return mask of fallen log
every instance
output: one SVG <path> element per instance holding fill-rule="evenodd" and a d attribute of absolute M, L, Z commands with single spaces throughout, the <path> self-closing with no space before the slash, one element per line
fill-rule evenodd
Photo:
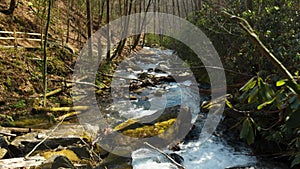
<path fill-rule="evenodd" d="M 16 135 L 17 134 L 13 134 L 2 131 L 0 131 L 0 134 L 6 136 L 10 136 L 15 137 Z"/>
<path fill-rule="evenodd" d="M 67 85 L 60 88 L 58 88 L 46 94 L 46 97 L 49 97 L 59 93 L 63 91 L 67 88 L 69 88 L 73 86 L 73 84 L 68 84 L 70 83 L 66 84 Z M 42 97 L 42 95 L 39 96 Z"/>
<path fill-rule="evenodd" d="M 44 129 L 39 129 L 25 128 L 10 127 L 1 127 L 8 130 L 12 132 L 13 133 L 21 133 L 36 132 L 41 131 Z"/>
<path fill-rule="evenodd" d="M 79 112 L 72 112 L 65 114 L 54 119 L 57 121 L 62 121 L 60 120 L 64 119 L 75 116 L 81 113 Z"/>
<path fill-rule="evenodd" d="M 51 107 L 53 108 L 41 107 L 35 108 L 34 107 L 35 111 L 48 112 L 63 112 L 78 111 L 83 111 L 88 110 L 91 108 L 88 106 L 76 106 L 72 107 Z"/>
<path fill-rule="evenodd" d="M 35 157 L 31 157 L 25 160 L 23 157 L 19 158 L 4 159 L 0 160 L 0 168 L 6 169 L 9 168 L 26 168 L 35 167 L 39 166 L 45 162 L 47 160 L 43 157 L 39 156 L 33 156 Z"/>

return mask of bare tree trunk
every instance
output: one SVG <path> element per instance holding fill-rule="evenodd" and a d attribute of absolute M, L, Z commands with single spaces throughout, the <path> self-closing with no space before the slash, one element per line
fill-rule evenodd
<path fill-rule="evenodd" d="M 144 17 L 140 26 L 139 31 L 138 29 L 139 33 L 138 35 L 137 35 L 135 40 L 134 41 L 134 45 L 133 43 L 132 49 L 135 49 L 139 42 L 141 35 L 141 33 L 144 28 L 144 27 L 146 20 L 146 15 L 144 15 Z M 151 4 L 151 0 L 149 0 L 145 11 L 147 13 L 149 9 Z M 141 8 L 140 9 L 141 11 Z"/>
<path fill-rule="evenodd" d="M 71 3 L 72 0 L 68 0 L 68 4 L 66 5 L 68 5 L 67 14 L 67 28 L 66 39 L 66 43 L 70 42 L 69 41 L 69 37 L 70 27 L 70 13 L 71 5 L 72 1 Z"/>
<path fill-rule="evenodd" d="M 115 0 L 110 0 L 111 3 L 110 6 L 111 9 L 110 10 L 111 14 L 110 15 L 111 19 L 109 20 L 114 20 L 113 16 L 115 15 L 113 15 L 114 9 Z"/>
<path fill-rule="evenodd" d="M 98 26 L 100 27 L 102 22 L 103 17 L 104 9 L 105 0 L 100 0 L 99 5 L 100 5 L 99 10 L 98 22 Z"/>
<path fill-rule="evenodd" d="M 188 15 L 187 7 L 186 6 L 185 1 L 182 1 L 183 9 L 185 13 L 185 17 L 189 16 Z"/>
<path fill-rule="evenodd" d="M 43 106 L 46 107 L 47 103 L 47 97 L 46 99 L 47 91 L 47 49 L 48 33 L 50 24 L 51 14 L 52 0 L 49 0 L 48 3 L 49 3 L 48 6 L 48 13 L 46 26 L 44 38 L 44 46 L 43 51 L 44 55 L 43 60 L 43 80 L 44 94 L 43 92 L 44 96 L 44 101 Z"/>
<path fill-rule="evenodd" d="M 162 32 L 162 28 L 163 24 L 162 26 L 163 23 L 162 22 L 158 22 L 158 28 L 160 33 L 159 34 L 159 45 L 161 46 L 163 39 Z M 160 0 L 158 0 L 158 10 L 159 14 L 161 12 L 163 12 L 163 6 L 160 4 L 162 4 Z"/>
<path fill-rule="evenodd" d="M 109 12 L 110 9 L 109 0 L 106 0 L 107 6 L 106 4 L 107 10 L 106 8 L 107 12 L 106 18 L 107 30 L 107 53 L 106 60 L 109 61 L 110 59 L 110 28 L 109 24 L 110 18 L 110 12 L 109 14 L 110 10 Z"/>
<path fill-rule="evenodd" d="M 153 12 L 158 12 L 156 10 L 157 6 L 157 2 L 156 1 L 158 0 L 154 0 L 153 8 Z M 154 22 L 153 26 L 154 28 L 154 32 L 156 29 L 156 22 Z M 156 13 L 154 13 L 154 17 L 156 20 Z M 144 36 L 144 38 L 145 38 L 145 37 Z"/>
<path fill-rule="evenodd" d="M 195 5 L 196 7 L 196 11 L 198 11 L 202 10 L 202 0 L 194 0 Z"/>
<path fill-rule="evenodd" d="M 165 13 L 169 13 L 168 8 L 168 1 L 165 1 L 165 11 L 166 9 Z"/>
<path fill-rule="evenodd" d="M 0 10 L 0 12 L 5 14 L 8 15 L 13 14 L 14 11 L 16 6 L 16 0 L 11 0 L 10 3 L 9 9 L 5 10 Z"/>
<path fill-rule="evenodd" d="M 175 7 L 175 0 L 172 0 L 172 9 L 173 15 L 177 15 L 175 13 L 176 8 Z"/>
<path fill-rule="evenodd" d="M 126 38 L 122 40 L 121 40 L 118 45 L 116 50 L 113 55 L 110 59 L 111 60 L 112 60 L 117 56 L 121 54 L 126 42 L 127 38 Z M 128 29 L 130 18 L 129 16 L 128 16 L 126 21 L 125 22 L 124 29 L 122 33 L 122 37 L 126 36 L 127 32 L 128 34 Z M 126 15 L 129 15 L 131 14 L 133 0 L 130 0 L 129 5 L 129 7 L 127 8 L 125 8 L 127 12 L 126 11 Z M 128 1 L 126 4 L 128 5 Z"/>
<path fill-rule="evenodd" d="M 91 8 L 90 0 L 86 0 L 86 8 L 87 8 L 86 10 L 87 14 L 86 12 L 87 18 L 87 27 L 88 31 L 87 29 L 88 33 L 88 53 L 89 57 L 92 57 L 92 42 L 91 38 L 92 34 L 92 27 Z"/>
<path fill-rule="evenodd" d="M 180 5 L 179 0 L 177 0 L 177 7 L 178 13 L 178 17 L 181 17 Z"/>
<path fill-rule="evenodd" d="M 122 2 L 123 1 L 119 0 L 118 4 L 119 3 L 118 7 L 119 5 L 119 15 L 122 16 Z"/>
<path fill-rule="evenodd" d="M 253 9 L 253 0 L 247 0 L 247 8 L 252 11 Z"/>

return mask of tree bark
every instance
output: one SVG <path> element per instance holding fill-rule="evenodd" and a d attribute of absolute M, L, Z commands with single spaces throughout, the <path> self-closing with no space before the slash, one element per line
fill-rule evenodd
<path fill-rule="evenodd" d="M 178 13 L 178 17 L 181 17 L 181 13 L 179 0 L 177 0 L 177 7 Z"/>
<path fill-rule="evenodd" d="M 43 79 L 44 95 L 44 101 L 43 106 L 46 107 L 47 103 L 47 47 L 48 35 L 50 23 L 51 15 L 52 0 L 49 0 L 48 3 L 48 13 L 46 26 L 44 38 L 44 44 L 43 51 L 44 55 L 43 60 Z"/>
<path fill-rule="evenodd" d="M 89 57 L 92 57 L 92 42 L 91 38 L 92 34 L 92 24 L 91 11 L 91 7 L 90 0 L 86 0 L 86 6 L 87 10 L 86 8 L 87 16 L 87 27 L 88 31 L 87 29 L 88 33 L 88 53 Z"/>
<path fill-rule="evenodd" d="M 146 15 L 144 15 L 144 17 L 140 26 L 139 31 L 138 29 L 139 33 L 135 38 L 134 43 L 134 45 L 133 43 L 132 49 L 135 49 L 139 42 L 141 35 L 141 33 L 144 28 L 144 27 L 146 20 Z M 145 11 L 147 13 L 149 9 L 151 4 L 151 0 L 149 0 Z"/>
<path fill-rule="evenodd" d="M 67 15 L 67 28 L 66 39 L 66 43 L 70 42 L 69 41 L 70 27 L 70 17 L 71 3 L 72 3 L 71 0 L 68 0 L 68 4 Z"/>
<path fill-rule="evenodd" d="M 110 59 L 111 60 L 112 60 L 117 56 L 121 54 L 126 42 L 127 38 L 126 38 L 122 40 L 121 40 L 118 45 L 116 50 L 113 55 Z M 126 20 L 125 21 L 124 29 L 122 33 L 122 37 L 126 36 L 127 32 L 128 34 L 128 29 L 130 18 L 131 17 L 127 16 Z M 128 8 L 126 5 L 125 12 L 126 10 L 126 15 L 129 15 L 131 14 L 133 0 L 130 0 Z M 128 5 L 128 1 L 126 4 Z"/>
<path fill-rule="evenodd" d="M 109 14 L 110 10 L 109 0 L 106 0 L 107 6 L 106 4 L 107 10 L 106 8 L 107 12 L 106 18 L 107 30 L 107 49 L 106 60 L 109 61 L 110 59 L 110 25 L 109 27 L 110 13 Z"/>
<path fill-rule="evenodd" d="M 98 18 L 99 16 L 98 21 L 98 27 L 100 28 L 102 21 L 103 17 L 104 9 L 105 0 L 101 0 L 99 3 L 100 7 L 99 8 L 99 14 Z"/>

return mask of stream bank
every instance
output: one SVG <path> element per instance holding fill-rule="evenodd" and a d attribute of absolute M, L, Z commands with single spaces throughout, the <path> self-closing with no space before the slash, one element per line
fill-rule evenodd
<path fill-rule="evenodd" d="M 169 65 L 176 58 L 172 50 L 166 50 L 146 48 L 147 52 L 142 54 L 148 57 L 143 57 L 134 65 L 130 64 L 130 70 L 126 65 L 121 69 L 117 69 L 115 74 L 117 78 L 112 83 L 112 87 L 125 86 L 126 92 L 129 87 L 129 93 L 123 93 L 116 89 L 115 98 L 99 98 L 99 107 L 109 125 L 107 126 L 111 131 L 128 120 L 133 119 L 148 117 L 154 114 L 159 110 L 164 109 L 167 115 L 163 117 L 169 118 L 173 111 L 172 109 L 183 105 L 188 106 L 191 114 L 191 122 L 195 122 L 192 130 L 182 142 L 176 142 L 178 148 L 171 150 L 166 147 L 161 149 L 163 150 L 188 169 L 195 169 L 199 168 L 204 169 L 217 168 L 215 169 L 235 168 L 286 169 L 284 165 L 265 162 L 261 162 L 259 158 L 254 156 L 249 146 L 248 146 L 238 139 L 238 134 L 228 130 L 233 125 L 228 122 L 226 117 L 220 124 L 218 128 L 210 138 L 204 143 L 200 145 L 199 138 L 203 125 L 207 115 L 199 110 L 201 103 L 210 97 L 201 96 L 200 99 L 195 92 L 200 85 L 193 86 L 188 77 L 189 73 L 181 70 L 181 81 L 177 82 L 168 71 Z M 99 135 L 103 136 L 107 130 L 103 132 L 99 131 L 99 122 L 95 116 L 90 116 L 86 111 L 83 115 L 90 122 L 88 126 L 83 124 L 69 125 L 62 125 L 57 131 L 53 131 L 54 138 L 47 138 L 44 145 L 39 147 L 39 151 L 35 152 L 35 160 L 43 163 L 47 163 L 46 168 L 56 166 L 55 159 L 60 159 L 62 155 L 68 158 L 63 164 L 67 163 L 70 168 L 79 167 L 86 167 L 96 165 L 96 168 L 134 168 L 138 169 L 157 168 L 177 168 L 165 157 L 156 151 L 148 147 L 139 148 L 132 152 L 131 158 L 122 158 L 99 148 L 103 145 L 96 140 Z M 29 132 L 28 134 L 14 138 L 9 141 L 5 141 L 9 151 L 16 152 L 12 157 L 21 157 L 25 155 L 36 145 L 46 137 L 51 131 L 44 131 Z M 140 128 L 151 124 L 154 118 L 150 120 L 142 120 L 142 125 L 138 127 L 131 124 L 131 123 L 126 126 L 133 130 L 139 128 L 141 133 L 146 133 L 145 128 Z M 49 155 L 46 151 L 55 152 Z M 50 163 L 44 162 L 48 159 Z M 31 141 L 26 140 L 31 137 Z M 133 63 L 128 60 L 127 63 Z M 149 64 L 143 64 L 144 61 Z M 167 59 L 171 57 L 173 60 Z M 164 118 L 162 121 L 168 120 Z"/>

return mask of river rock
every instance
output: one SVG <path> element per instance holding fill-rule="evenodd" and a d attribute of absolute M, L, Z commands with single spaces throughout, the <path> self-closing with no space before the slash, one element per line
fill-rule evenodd
<path fill-rule="evenodd" d="M 236 166 L 238 167 L 234 167 L 224 168 L 227 169 L 258 169 L 256 167 L 250 166 L 246 167 L 248 166 Z"/>
<path fill-rule="evenodd" d="M 7 154 L 8 150 L 9 143 L 7 139 L 7 137 L 3 136 L 1 136 L 0 139 L 0 159 L 1 159 Z"/>
<path fill-rule="evenodd" d="M 38 168 L 43 169 L 52 169 L 65 168 L 76 169 L 74 165 L 67 157 L 59 155 L 55 155 L 51 157 L 43 162 L 42 164 L 38 166 Z"/>
<path fill-rule="evenodd" d="M 184 160 L 183 157 L 175 153 L 171 153 L 167 155 L 171 156 L 170 157 L 178 163 L 181 164 L 183 164 Z"/>
<path fill-rule="evenodd" d="M 6 154 L 8 152 L 7 149 L 3 148 L 0 147 L 0 159 L 2 159 Z"/>
<path fill-rule="evenodd" d="M 9 144 L 8 139 L 7 141 L 7 137 L 3 136 L 0 136 L 0 147 L 5 148 L 7 148 Z"/>
<path fill-rule="evenodd" d="M 76 169 L 76 168 L 68 158 L 64 156 L 60 156 L 56 157 L 52 165 L 51 169 L 65 168 L 72 169 Z"/>
<path fill-rule="evenodd" d="M 107 158 L 103 159 L 103 161 L 96 167 L 94 168 L 97 169 L 104 169 L 111 168 L 118 169 L 116 168 L 121 169 L 130 169 L 132 168 L 131 163 L 131 158 L 129 158 L 118 156 L 113 154 L 109 154 L 109 156 Z"/>
<path fill-rule="evenodd" d="M 10 144 L 24 153 L 25 154 L 19 154 L 19 156 L 23 156 L 23 155 L 28 153 L 29 152 L 40 142 L 46 137 L 50 137 L 45 140 L 43 144 L 40 145 L 36 150 L 54 149 L 58 147 L 58 146 L 62 146 L 64 147 L 76 144 L 83 143 L 82 140 L 84 140 L 88 142 L 90 141 L 91 135 L 84 130 L 83 126 L 74 124 L 67 124 L 59 127 L 53 132 L 50 130 L 42 130 L 38 132 L 32 132 L 18 137 L 14 140 Z"/>
<path fill-rule="evenodd" d="M 0 160 L 0 168 L 6 169 L 13 168 L 27 168 L 34 167 L 38 166 L 42 164 L 46 161 L 44 157 L 38 156 L 34 156 L 27 159 L 25 161 L 24 157 L 17 158 L 5 159 Z"/>

